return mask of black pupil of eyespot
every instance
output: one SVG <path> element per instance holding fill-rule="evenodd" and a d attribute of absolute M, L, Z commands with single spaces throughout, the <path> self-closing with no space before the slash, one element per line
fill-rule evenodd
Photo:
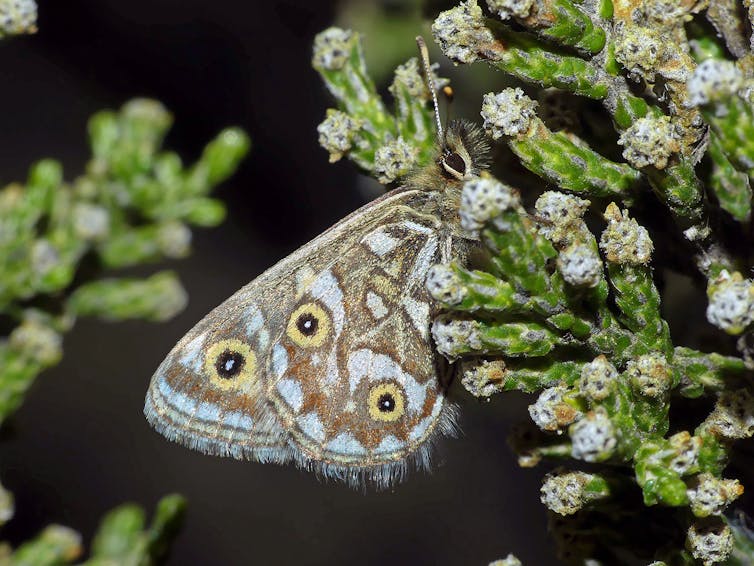
<path fill-rule="evenodd" d="M 231 379 L 240 373 L 245 363 L 244 356 L 238 352 L 225 349 L 217 358 L 215 363 L 215 367 L 219 376 L 226 379 Z"/>
<path fill-rule="evenodd" d="M 317 331 L 318 327 L 318 319 L 311 313 L 302 313 L 298 318 L 296 324 L 298 330 L 302 334 L 306 336 L 310 336 L 314 335 Z"/>
<path fill-rule="evenodd" d="M 384 412 L 392 412 L 395 408 L 395 399 L 392 394 L 388 393 L 383 393 L 378 400 L 378 407 L 379 411 Z"/>
<path fill-rule="evenodd" d="M 464 176 L 466 167 L 463 158 L 457 153 L 453 152 L 446 156 L 444 160 L 446 166 Z"/>

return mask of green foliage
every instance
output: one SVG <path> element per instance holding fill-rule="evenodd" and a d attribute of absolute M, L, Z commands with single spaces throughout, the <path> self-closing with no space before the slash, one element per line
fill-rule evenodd
<path fill-rule="evenodd" d="M 416 166 L 427 163 L 436 150 L 433 116 L 427 105 L 430 95 L 421 74 L 421 66 L 415 57 L 397 69 L 390 91 L 395 100 L 394 114 L 388 111 L 366 70 L 358 33 L 331 28 L 316 36 L 312 64 L 320 73 L 330 91 L 339 103 L 340 110 L 328 110 L 327 117 L 318 128 L 321 144 L 330 154 L 330 162 L 338 161 L 344 154 L 383 183 L 392 182 Z"/>
<path fill-rule="evenodd" d="M 89 558 L 83 562 L 78 562 L 83 553 L 81 537 L 69 528 L 58 525 L 49 526 L 33 539 L 25 543 L 13 551 L 6 545 L 0 549 L 0 563 L 10 566 L 56 566 L 76 563 L 85 566 L 147 566 L 160 563 L 165 559 L 168 546 L 179 530 L 185 513 L 186 503 L 180 495 L 169 495 L 159 501 L 150 525 L 146 526 L 145 511 L 136 504 L 124 504 L 112 510 L 103 518 L 92 542 Z"/>
<path fill-rule="evenodd" d="M 140 99 L 129 102 L 118 112 L 102 111 L 91 118 L 89 128 L 92 156 L 84 174 L 66 183 L 60 163 L 49 158 L 32 165 L 26 185 L 12 183 L 0 190 L 0 310 L 19 324 L 0 345 L 0 423 L 19 406 L 28 387 L 42 370 L 57 363 L 62 355 L 62 334 L 71 329 L 78 316 L 96 316 L 111 320 L 138 318 L 157 321 L 171 318 L 185 307 L 186 295 L 174 273 L 166 271 L 141 280 L 130 278 L 96 280 L 76 278 L 85 260 L 101 268 L 122 268 L 189 254 L 192 226 L 215 226 L 224 219 L 224 204 L 208 195 L 215 186 L 231 175 L 250 146 L 247 136 L 237 128 L 226 129 L 208 144 L 198 162 L 185 168 L 177 154 L 159 149 L 173 118 L 157 101 Z"/>
<path fill-rule="evenodd" d="M 432 34 L 444 53 L 458 65 L 483 61 L 528 85 L 525 92 L 556 87 L 571 97 L 528 97 L 520 87 L 486 94 L 480 106 L 486 132 L 509 147 L 522 166 L 533 174 L 531 187 L 517 191 L 488 174 L 465 181 L 459 211 L 461 228 L 478 239 L 486 260 L 473 268 L 454 262 L 431 269 L 427 288 L 446 311 L 434 321 L 432 332 L 438 351 L 460 364 L 461 382 L 478 398 L 513 389 L 539 395 L 528 409 L 536 428 L 511 439 L 522 466 L 533 466 L 545 458 L 577 469 L 560 468 L 545 478 L 541 498 L 553 515 L 553 531 L 566 563 L 623 563 L 628 557 L 658 564 L 704 564 L 753 562 L 751 534 L 740 522 L 725 520 L 724 512 L 743 492 L 741 481 L 722 477 L 736 441 L 754 435 L 751 335 L 754 331 L 754 281 L 744 276 L 751 271 L 751 181 L 754 159 L 752 122 L 754 78 L 751 53 L 736 47 L 737 61 L 727 60 L 720 41 L 695 22 L 707 4 L 618 0 L 589 3 L 566 0 L 487 0 L 487 11 L 474 0 L 466 0 L 435 18 Z M 367 139 L 354 127 L 339 151 L 379 178 L 375 157 L 410 122 L 405 111 L 388 119 L 372 85 L 367 91 L 338 85 L 357 70 L 361 85 L 370 85 L 356 34 L 332 28 L 325 33 L 349 38 L 348 65 L 334 73 L 317 64 L 322 35 L 315 46 L 315 64 L 347 117 L 381 134 Z M 706 352 L 675 341 L 663 309 L 664 292 L 660 268 L 678 271 L 707 283 L 707 320 L 722 331 Z M 584 113 L 575 120 L 557 119 L 569 109 L 548 106 L 548 100 L 573 101 L 573 94 L 600 103 L 603 114 Z M 722 23 L 712 0 L 708 16 L 722 32 L 730 50 L 743 26 Z M 520 195 L 530 190 L 541 193 L 532 212 L 525 209 Z M 429 139 L 422 136 L 413 151 L 429 156 Z M 736 345 L 726 341 L 725 333 L 742 337 Z M 424 124 L 431 129 L 429 108 L 423 108 Z M 589 474 L 577 470 L 583 461 L 590 464 Z M 621 150 L 611 141 L 607 117 Z M 690 400 L 707 399 L 706 409 Z M 542 193 L 544 184 L 557 190 Z"/>
<path fill-rule="evenodd" d="M 89 131 L 92 155 L 84 174 L 66 183 L 60 163 L 49 158 L 32 165 L 26 184 L 11 183 L 0 190 L 0 313 L 17 324 L 7 337 L 0 340 L 0 422 L 5 421 L 20 405 L 27 390 L 41 371 L 59 362 L 62 356 L 62 337 L 80 316 L 94 316 L 107 320 L 140 319 L 163 322 L 183 310 L 188 296 L 172 271 L 161 271 L 147 277 L 92 278 L 104 269 L 129 267 L 187 255 L 190 250 L 191 226 L 214 226 L 224 220 L 224 204 L 208 195 L 215 186 L 231 176 L 250 147 L 246 134 L 237 128 L 226 129 L 207 145 L 197 163 L 185 167 L 177 154 L 159 149 L 172 121 L 170 113 L 157 101 L 141 99 L 128 102 L 119 112 L 103 111 L 90 118 Z M 124 505 L 107 514 L 94 540 L 88 565 L 147 565 L 161 562 L 180 524 L 186 502 L 176 494 L 160 500 L 151 525 L 145 528 L 144 511 L 135 505 Z M 37 566 L 69 564 L 79 559 L 83 551 L 79 534 L 67 527 L 52 525 L 14 551 L 3 545 L 0 564 Z M 0 499 L 0 517 L 4 522 L 13 515 L 12 495 L 3 490 Z"/>

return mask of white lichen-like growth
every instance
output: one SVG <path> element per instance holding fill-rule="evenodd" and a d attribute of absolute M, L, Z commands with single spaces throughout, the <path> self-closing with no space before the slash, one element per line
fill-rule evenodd
<path fill-rule="evenodd" d="M 535 204 L 536 216 L 539 221 L 538 226 L 538 232 L 557 246 L 565 246 L 577 240 L 584 241 L 592 237 L 583 219 L 584 215 L 591 203 L 588 200 L 556 191 L 545 191 L 537 200 Z"/>
<path fill-rule="evenodd" d="M 375 152 L 374 163 L 374 172 L 379 182 L 385 184 L 392 182 L 405 175 L 412 169 L 415 164 L 418 153 L 418 149 L 404 141 L 403 137 L 398 137 L 398 139 L 392 141 L 381 147 Z"/>
<path fill-rule="evenodd" d="M 731 529 L 724 523 L 716 521 L 712 522 L 707 521 L 694 524 L 689 528 L 687 535 L 687 546 L 692 555 L 695 559 L 700 561 L 706 566 L 721 562 L 727 559 L 733 549 L 734 543 L 734 538 Z"/>
<path fill-rule="evenodd" d="M 564 397 L 569 391 L 568 387 L 562 385 L 544 389 L 540 394 L 536 402 L 528 407 L 529 413 L 534 423 L 542 430 L 552 432 L 562 432 L 562 428 L 569 425 L 581 415 L 579 411 L 565 401 Z"/>
<path fill-rule="evenodd" d="M 540 490 L 540 501 L 550 510 L 564 516 L 571 515 L 579 511 L 589 502 L 607 494 L 591 493 L 585 489 L 595 479 L 594 475 L 582 471 L 566 472 L 556 471 L 547 475 Z"/>
<path fill-rule="evenodd" d="M 719 59 L 707 59 L 698 65 L 687 82 L 688 98 L 687 105 L 692 106 L 699 106 L 734 95 L 743 87 L 744 80 L 741 72 L 733 61 Z"/>
<path fill-rule="evenodd" d="M 721 393 L 713 410 L 703 423 L 702 428 L 709 431 L 718 436 L 729 439 L 740 439 L 751 438 L 754 434 L 754 397 L 747 389 L 734 390 Z"/>
<path fill-rule="evenodd" d="M 492 178 L 478 178 L 467 181 L 463 186 L 459 214 L 462 228 L 470 233 L 475 234 L 488 222 L 494 219 L 505 211 L 520 206 L 519 198 L 516 192 L 510 187 Z"/>
<path fill-rule="evenodd" d="M 431 93 L 424 78 L 422 69 L 417 58 L 413 57 L 405 63 L 400 65 L 396 68 L 393 81 L 388 88 L 389 92 L 395 97 L 399 96 L 399 92 L 403 89 L 412 97 L 427 101 L 431 101 Z M 450 83 L 449 79 L 440 77 L 435 73 L 439 67 L 439 63 L 432 63 L 431 68 L 432 78 L 435 88 L 440 89 Z"/>
<path fill-rule="evenodd" d="M 330 164 L 336 162 L 349 152 L 353 146 L 354 137 L 361 127 L 360 123 L 344 112 L 338 110 L 328 109 L 326 119 L 318 125 L 317 130 L 319 136 L 318 140 L 321 147 L 328 151 Z"/>
<path fill-rule="evenodd" d="M 594 401 L 601 401 L 607 398 L 614 389 L 618 375 L 617 369 L 604 355 L 600 355 L 592 361 L 583 366 L 579 382 L 579 389 L 581 394 Z"/>
<path fill-rule="evenodd" d="M 698 465 L 699 454 L 703 444 L 702 438 L 696 436 L 692 436 L 686 431 L 681 431 L 671 436 L 668 440 L 673 451 L 673 455 L 668 462 L 667 467 L 676 473 L 681 476 L 691 473 Z"/>
<path fill-rule="evenodd" d="M 492 31 L 486 26 L 483 13 L 476 0 L 466 0 L 456 7 L 441 13 L 432 24 L 432 32 L 435 40 L 447 57 L 456 62 L 468 64 L 477 61 L 479 57 L 477 50 L 480 44 L 491 43 L 495 41 Z"/>
<path fill-rule="evenodd" d="M 634 360 L 631 360 L 627 363 L 626 372 L 632 386 L 640 395 L 653 398 L 659 397 L 669 391 L 672 385 L 671 367 L 668 363 L 664 355 L 657 353 L 652 353 L 641 356 Z"/>
<path fill-rule="evenodd" d="M 720 515 L 727 508 L 729 504 L 743 494 L 743 487 L 738 480 L 717 478 L 708 472 L 697 475 L 693 484 L 686 492 L 689 499 L 692 512 L 698 517 L 705 517 L 713 515 Z"/>
<path fill-rule="evenodd" d="M 512 17 L 525 18 L 530 15 L 535 4 L 534 0 L 487 0 L 487 5 L 490 11 L 497 15 L 502 20 L 506 20 Z"/>
<path fill-rule="evenodd" d="M 502 392 L 505 386 L 505 377 L 507 370 L 505 362 L 501 359 L 497 360 L 476 359 L 466 362 L 462 362 L 462 375 L 461 382 L 465 389 L 474 396 L 480 398 L 488 398 L 494 394 Z"/>
<path fill-rule="evenodd" d="M 629 217 L 627 209 L 622 214 L 616 203 L 610 203 L 606 209 L 604 215 L 609 224 L 601 235 L 600 246 L 608 261 L 613 263 L 635 265 L 645 265 L 650 262 L 653 249 L 653 244 L 647 230 L 638 224 L 636 220 Z"/>
<path fill-rule="evenodd" d="M 36 23 L 37 19 L 37 3 L 33 0 L 0 0 L 0 38 L 9 35 L 15 35 L 33 33 L 37 31 Z"/>
<path fill-rule="evenodd" d="M 642 168 L 648 166 L 652 166 L 658 169 L 664 169 L 668 164 L 669 158 L 681 148 L 679 135 L 669 116 L 664 116 L 657 117 L 648 116 L 637 120 L 623 132 L 617 143 L 624 145 L 623 156 L 634 168 Z"/>
<path fill-rule="evenodd" d="M 416 129 L 412 137 L 414 142 L 422 141 L 432 137 L 436 134 L 433 129 L 426 127 L 425 121 L 422 117 L 423 107 L 415 103 L 418 101 L 431 102 L 432 94 L 425 78 L 418 59 L 414 57 L 396 68 L 393 81 L 388 89 L 397 104 L 397 115 L 403 117 L 412 122 Z M 432 76 L 432 83 L 437 90 L 450 83 L 448 79 L 439 77 L 436 72 L 440 65 L 436 63 L 431 65 L 430 71 Z"/>
<path fill-rule="evenodd" d="M 434 299 L 450 305 L 457 305 L 465 298 L 468 292 L 460 278 L 450 266 L 442 264 L 437 264 L 431 267 L 427 275 L 426 286 L 431 295 Z"/>
<path fill-rule="evenodd" d="M 49 326 L 34 319 L 26 319 L 11 332 L 8 341 L 9 346 L 15 351 L 28 356 L 43 365 L 51 365 L 57 362 L 62 355 L 62 336 Z"/>
<path fill-rule="evenodd" d="M 493 561 L 488 564 L 488 566 L 522 566 L 522 562 L 513 554 L 509 554 L 506 558 Z"/>
<path fill-rule="evenodd" d="M 709 237 L 711 233 L 710 227 L 706 225 L 696 225 L 690 227 L 683 231 L 684 237 L 691 242 L 703 241 Z"/>
<path fill-rule="evenodd" d="M 56 247 L 48 240 L 44 238 L 39 238 L 32 243 L 30 251 L 30 264 L 32 272 L 39 277 L 43 277 L 49 273 L 60 264 L 61 260 L 60 254 Z"/>
<path fill-rule="evenodd" d="M 536 115 L 537 102 L 526 96 L 520 88 L 508 88 L 495 94 L 491 92 L 484 95 L 481 111 L 481 115 L 484 120 L 483 126 L 485 130 L 493 139 L 497 140 L 505 136 L 512 137 L 524 134 L 529 130 Z"/>
<path fill-rule="evenodd" d="M 671 26 L 683 25 L 683 23 L 691 20 L 692 14 L 707 6 L 702 2 L 690 2 L 684 3 L 677 0 L 654 0 L 650 2 L 643 3 L 643 10 L 645 15 L 648 20 Z"/>
<path fill-rule="evenodd" d="M 613 423 L 603 408 L 599 407 L 572 425 L 569 430 L 572 444 L 571 449 L 572 457 L 589 462 L 597 462 L 606 460 L 612 455 L 617 443 L 617 439 Z"/>
<path fill-rule="evenodd" d="M 72 221 L 74 231 L 78 237 L 84 240 L 96 241 L 101 240 L 109 235 L 110 227 L 110 214 L 108 210 L 101 206 L 86 202 L 78 202 L 73 206 L 72 213 Z"/>
<path fill-rule="evenodd" d="M 657 31 L 651 28 L 632 25 L 630 26 L 619 25 L 616 30 L 615 37 L 615 58 L 632 74 L 649 80 L 653 79 L 664 52 L 662 36 Z"/>
<path fill-rule="evenodd" d="M 189 227 L 183 223 L 178 221 L 170 221 L 163 224 L 158 228 L 156 240 L 161 252 L 166 256 L 170 258 L 180 258 L 185 257 L 189 254 L 192 240 L 192 233 Z"/>
<path fill-rule="evenodd" d="M 708 306 L 706 312 L 707 320 L 714 325 L 731 334 L 741 334 L 754 320 L 754 281 L 743 278 L 741 274 L 737 272 L 730 274 L 727 270 L 723 270 L 708 288 Z"/>
<path fill-rule="evenodd" d="M 603 267 L 602 261 L 596 249 L 588 244 L 574 243 L 559 252 L 557 259 L 557 267 L 564 280 L 571 285 L 578 287 L 592 288 L 598 285 L 602 279 Z"/>
<path fill-rule="evenodd" d="M 354 36 L 352 31 L 335 27 L 331 27 L 318 34 L 315 38 L 314 43 L 312 63 L 315 68 L 331 71 L 340 70 L 345 66 L 349 56 Z"/>
<path fill-rule="evenodd" d="M 449 359 L 455 359 L 461 354 L 467 351 L 469 347 L 476 349 L 480 348 L 481 344 L 477 330 L 478 322 L 470 320 L 455 320 L 446 316 L 440 316 L 434 322 L 432 326 L 432 334 L 438 351 L 443 355 Z"/>

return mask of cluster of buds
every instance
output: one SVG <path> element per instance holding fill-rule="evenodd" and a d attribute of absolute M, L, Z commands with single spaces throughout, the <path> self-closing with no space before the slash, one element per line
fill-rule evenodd
<path fill-rule="evenodd" d="M 431 268 L 426 284 L 431 296 L 446 309 L 431 325 L 437 350 L 451 360 L 460 360 L 463 385 L 472 395 L 485 398 L 510 389 L 536 394 L 528 413 L 539 432 L 515 444 L 521 465 L 531 466 L 545 458 L 571 464 L 546 476 L 541 500 L 561 521 L 562 532 L 581 533 L 578 545 L 570 536 L 568 560 L 581 564 L 604 551 L 606 524 L 628 537 L 632 530 L 613 523 L 602 510 L 619 505 L 650 515 L 645 506 L 661 505 L 689 510 L 677 526 L 681 540 L 655 542 L 657 565 L 691 557 L 704 564 L 723 562 L 742 539 L 723 516 L 744 490 L 740 480 L 722 477 L 735 441 L 754 434 L 750 352 L 730 344 L 721 353 L 675 344 L 663 306 L 662 266 L 706 283 L 708 303 L 698 306 L 723 339 L 754 333 L 754 283 L 746 275 L 753 243 L 750 229 L 754 159 L 753 66 L 743 11 L 727 10 L 720 2 L 524 0 L 466 0 L 434 19 L 433 39 L 455 64 L 487 63 L 522 83 L 483 95 L 479 112 L 489 138 L 505 145 L 538 182 L 514 189 L 489 173 L 465 182 L 460 199 L 459 219 L 462 229 L 484 250 L 483 270 L 453 262 Z M 316 39 L 314 64 L 341 105 L 320 125 L 321 142 L 335 160 L 345 154 L 385 183 L 396 179 L 430 155 L 432 121 L 416 66 L 401 66 L 391 90 L 397 101 L 395 114 L 388 114 L 367 76 L 355 33 L 329 29 Z M 602 108 L 558 121 L 554 89 Z M 710 398 L 711 413 L 681 427 L 670 418 L 701 396 Z M 685 24 L 707 17 L 736 59 L 728 60 L 720 41 L 703 26 Z M 636 485 L 643 493 L 638 509 L 626 502 Z M 532 85 L 547 90 L 531 99 Z M 631 553 L 633 541 L 626 539 L 623 551 Z M 414 107 L 400 93 L 413 93 Z M 600 528 L 585 528 L 591 517 Z M 588 462 L 589 474 L 577 469 Z"/>

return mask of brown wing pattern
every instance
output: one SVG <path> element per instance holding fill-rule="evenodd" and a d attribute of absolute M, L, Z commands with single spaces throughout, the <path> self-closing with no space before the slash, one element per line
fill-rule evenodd
<path fill-rule="evenodd" d="M 205 317 L 177 344 L 154 375 L 146 398 L 145 413 L 152 426 L 169 438 L 203 452 L 251 460 L 288 462 L 357 484 L 368 478 L 386 486 L 403 476 L 412 457 L 420 465 L 428 464 L 430 441 L 438 431 L 449 432 L 453 429 L 452 409 L 444 401 L 445 362 L 432 351 L 429 325 L 435 311 L 423 285 L 430 265 L 447 259 L 450 244 L 439 220 L 437 193 L 401 188 L 365 206 L 255 279 Z"/>

